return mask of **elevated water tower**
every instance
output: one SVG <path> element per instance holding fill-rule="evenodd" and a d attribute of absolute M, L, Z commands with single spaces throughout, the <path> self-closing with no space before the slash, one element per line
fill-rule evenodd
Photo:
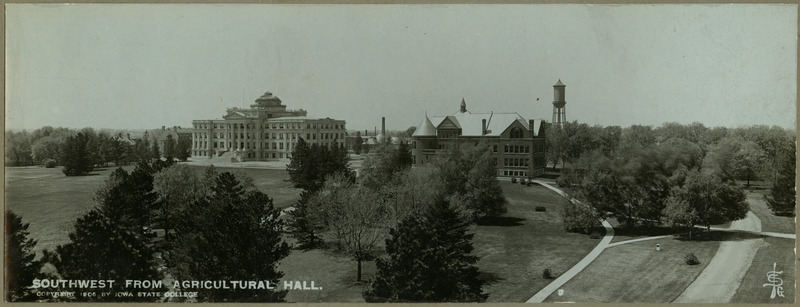
<path fill-rule="evenodd" d="M 553 125 L 559 127 L 563 127 L 566 122 L 565 109 L 565 103 L 566 105 L 565 96 L 565 86 L 559 78 L 557 84 L 553 85 L 554 89 L 553 113 L 553 117 L 552 121 Z"/>

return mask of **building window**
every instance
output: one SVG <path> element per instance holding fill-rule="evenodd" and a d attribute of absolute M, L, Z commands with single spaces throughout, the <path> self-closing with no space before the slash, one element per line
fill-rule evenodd
<path fill-rule="evenodd" d="M 510 135 L 511 138 L 522 138 L 525 136 L 521 128 L 515 127 L 516 128 L 512 128 Z"/>

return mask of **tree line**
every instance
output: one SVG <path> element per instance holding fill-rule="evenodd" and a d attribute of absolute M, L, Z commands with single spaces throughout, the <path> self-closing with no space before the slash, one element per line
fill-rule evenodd
<path fill-rule="evenodd" d="M 6 131 L 6 157 L 5 162 L 7 166 L 44 165 L 48 167 L 64 166 L 70 169 L 64 172 L 70 175 L 78 175 L 88 173 L 94 166 L 107 166 L 110 162 L 117 166 L 126 165 L 142 160 L 164 157 L 185 161 L 190 155 L 191 141 L 187 139 L 176 139 L 169 133 L 163 140 L 163 150 L 159 145 L 159 140 L 150 136 L 147 130 L 141 138 L 131 140 L 119 133 L 115 136 L 108 130 L 96 131 L 92 128 L 85 128 L 77 130 L 60 127 L 56 128 L 46 126 L 29 133 L 25 130 L 18 132 Z"/>
<path fill-rule="evenodd" d="M 687 125 L 668 123 L 656 128 L 635 125 L 627 128 L 593 126 L 572 122 L 562 128 L 554 127 L 547 131 L 547 159 L 552 166 L 561 165 L 561 175 L 558 179 L 558 184 L 570 190 L 583 204 L 566 203 L 565 222 L 571 230 L 587 232 L 598 217 L 612 216 L 628 227 L 639 225 L 668 225 L 691 230 L 697 225 L 707 226 L 744 218 L 749 209 L 743 189 L 750 186 L 753 180 L 772 182 L 772 197 L 768 197 L 768 203 L 775 214 L 794 215 L 794 185 L 795 137 L 793 132 L 779 127 L 755 126 L 735 128 L 708 128 L 698 123 Z"/>

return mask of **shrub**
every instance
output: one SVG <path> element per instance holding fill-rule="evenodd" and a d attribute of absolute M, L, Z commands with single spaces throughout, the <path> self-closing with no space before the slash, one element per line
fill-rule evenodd
<path fill-rule="evenodd" d="M 539 212 L 543 212 L 546 211 L 546 207 L 542 206 L 536 206 L 535 209 L 535 211 Z"/>
<path fill-rule="evenodd" d="M 588 234 L 594 229 L 602 226 L 599 221 L 599 214 L 594 209 L 587 205 L 580 203 L 570 201 L 565 199 L 564 209 L 561 213 L 566 230 L 573 232 Z"/>
<path fill-rule="evenodd" d="M 598 239 L 602 238 L 602 234 L 598 231 L 592 231 L 590 235 L 590 238 L 593 239 Z"/>
<path fill-rule="evenodd" d="M 511 181 L 512 183 L 516 183 L 517 181 L 516 177 L 511 177 Z"/>
<path fill-rule="evenodd" d="M 684 261 L 685 259 L 686 264 L 691 265 L 696 265 L 700 263 L 698 259 L 694 253 L 692 251 L 684 256 Z"/>
<path fill-rule="evenodd" d="M 52 168 L 56 167 L 56 161 L 53 159 L 48 159 L 44 161 L 44 166 L 47 168 Z"/>
<path fill-rule="evenodd" d="M 555 279 L 555 277 L 553 273 L 550 268 L 547 268 L 543 270 L 542 277 L 545 279 Z"/>
<path fill-rule="evenodd" d="M 526 179 L 525 178 L 521 178 L 520 180 L 520 184 L 523 185 L 527 184 L 526 183 Z"/>

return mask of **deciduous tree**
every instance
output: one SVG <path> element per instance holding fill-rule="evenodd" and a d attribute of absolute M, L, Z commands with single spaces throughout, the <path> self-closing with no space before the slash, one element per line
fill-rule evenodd
<path fill-rule="evenodd" d="M 771 195 L 767 199 L 768 205 L 774 214 L 784 216 L 794 216 L 796 203 L 795 179 L 796 165 L 796 144 L 791 144 L 790 148 L 782 150 L 779 156 L 779 161 L 781 161 L 781 167 L 779 170 L 778 175 L 771 188 Z"/>

